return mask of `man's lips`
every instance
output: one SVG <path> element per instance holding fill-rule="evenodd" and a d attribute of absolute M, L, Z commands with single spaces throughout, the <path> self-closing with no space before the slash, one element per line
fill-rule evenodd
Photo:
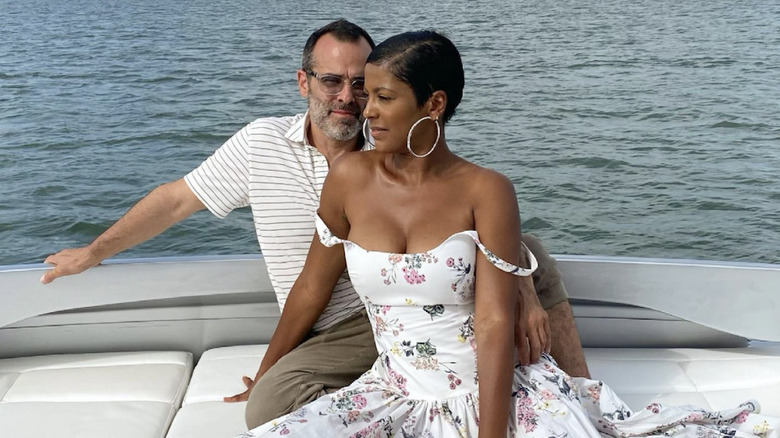
<path fill-rule="evenodd" d="M 356 117 L 355 113 L 351 111 L 337 110 L 332 110 L 331 113 L 339 115 L 346 116 Z"/>
<path fill-rule="evenodd" d="M 350 109 L 343 109 L 335 108 L 330 110 L 331 113 L 337 115 L 337 116 L 357 118 L 359 113 L 358 111 Z"/>

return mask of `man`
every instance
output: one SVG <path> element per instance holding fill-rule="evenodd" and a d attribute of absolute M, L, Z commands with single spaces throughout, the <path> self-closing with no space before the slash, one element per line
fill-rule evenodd
<path fill-rule="evenodd" d="M 64 250 L 47 258 L 46 262 L 56 266 L 40 279 L 46 284 L 61 276 L 79 273 L 124 250 L 155 236 L 196 211 L 206 208 L 221 218 L 237 207 L 251 206 L 258 239 L 280 307 L 284 306 L 287 295 L 303 267 L 314 232 L 314 217 L 323 183 L 331 162 L 343 154 L 361 149 L 363 145 L 361 111 L 366 102 L 362 79 L 366 58 L 375 44 L 362 28 L 344 20 L 338 20 L 314 32 L 305 45 L 301 69 L 297 73 L 299 91 L 308 101 L 308 113 L 287 117 L 258 119 L 240 130 L 201 165 L 182 179 L 162 185 L 141 200 L 110 228 L 86 247 Z M 307 339 L 290 351 L 267 351 L 254 379 L 243 377 L 248 391 L 224 399 L 228 401 L 247 401 L 246 424 L 252 428 L 350 383 L 371 366 L 377 356 L 369 322 L 347 276 L 342 274 L 330 302 Z M 523 363 L 537 360 L 542 351 L 550 349 L 550 321 L 553 329 L 553 356 L 560 359 L 562 367 L 576 375 L 586 375 L 587 371 L 565 293 L 552 260 L 538 242 L 531 240 L 527 243 L 540 261 L 540 289 L 549 309 L 546 313 L 529 282 L 522 286 L 523 303 L 518 326 L 519 351 Z"/>

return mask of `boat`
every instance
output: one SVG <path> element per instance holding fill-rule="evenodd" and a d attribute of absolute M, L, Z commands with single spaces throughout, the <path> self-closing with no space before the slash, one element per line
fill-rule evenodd
<path fill-rule="evenodd" d="M 280 315 L 262 255 L 112 259 L 77 276 L 64 277 L 46 286 L 38 282 L 47 265 L 0 266 L 0 437 L 126 437 L 131 438 L 232 437 L 244 431 L 244 403 L 223 403 L 222 397 L 244 391 L 241 375 L 254 375 Z M 780 416 L 780 265 L 749 263 L 592 256 L 556 255 L 575 315 L 592 376 L 605 381 L 636 411 L 649 403 L 690 404 L 713 409 L 731 407 L 750 399 L 758 400 L 765 415 Z"/>

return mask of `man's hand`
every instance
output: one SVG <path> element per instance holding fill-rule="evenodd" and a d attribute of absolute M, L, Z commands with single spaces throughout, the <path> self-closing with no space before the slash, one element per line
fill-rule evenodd
<path fill-rule="evenodd" d="M 537 362 L 543 352 L 549 353 L 551 348 L 551 340 L 549 318 L 546 311 L 542 308 L 530 277 L 522 277 L 520 291 L 520 300 L 518 300 L 515 333 L 515 339 L 519 361 L 522 366 Z"/>
<path fill-rule="evenodd" d="M 228 397 L 224 397 L 222 401 L 231 403 L 234 402 L 240 402 L 247 401 L 250 393 L 254 385 L 254 381 L 248 376 L 243 376 L 242 380 L 244 384 L 247 388 L 244 392 Z"/>
<path fill-rule="evenodd" d="M 88 247 L 65 249 L 55 254 L 48 256 L 43 263 L 54 265 L 54 269 L 48 271 L 44 273 L 40 280 L 42 284 L 47 284 L 62 276 L 78 274 L 86 270 L 99 264 L 100 260 L 94 255 Z"/>
<path fill-rule="evenodd" d="M 159 186 L 138 202 L 119 220 L 99 236 L 88 246 L 63 250 L 46 258 L 44 262 L 54 265 L 54 269 L 46 272 L 41 278 L 41 283 L 46 284 L 61 276 L 77 274 L 97 265 L 103 260 L 158 235 L 171 226 L 205 207 L 182 178 Z"/>

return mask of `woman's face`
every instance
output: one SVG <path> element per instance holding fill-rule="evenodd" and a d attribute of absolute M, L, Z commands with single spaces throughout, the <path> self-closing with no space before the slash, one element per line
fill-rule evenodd
<path fill-rule="evenodd" d="M 419 108 L 412 88 L 384 68 L 368 63 L 365 68 L 365 87 L 368 93 L 368 98 L 366 106 L 363 112 L 364 117 L 369 120 L 369 125 L 376 149 L 383 152 L 396 152 L 405 151 L 408 132 L 411 126 L 422 117 L 427 115 L 426 106 Z M 428 148 L 435 138 L 435 126 L 431 123 L 422 123 L 415 128 L 412 140 L 412 145 L 426 143 L 426 147 L 420 146 L 420 150 Z"/>

